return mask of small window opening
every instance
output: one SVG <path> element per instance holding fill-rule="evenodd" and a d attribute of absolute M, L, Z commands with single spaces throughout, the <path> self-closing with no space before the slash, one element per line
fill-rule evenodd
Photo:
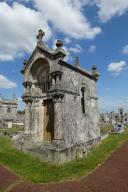
<path fill-rule="evenodd" d="M 85 89 L 83 88 L 81 88 L 81 95 L 82 93 L 81 102 L 82 112 L 85 113 Z"/>

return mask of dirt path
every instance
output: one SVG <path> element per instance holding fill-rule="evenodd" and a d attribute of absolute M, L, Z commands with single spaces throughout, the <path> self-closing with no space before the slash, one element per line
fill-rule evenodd
<path fill-rule="evenodd" d="M 6 169 L 4 167 L 0 166 L 0 189 L 2 188 L 6 188 L 10 192 L 128 192 L 128 143 L 125 143 L 122 147 L 112 154 L 104 164 L 99 167 L 91 174 L 87 177 L 81 179 L 77 181 L 73 181 L 57 183 L 49 184 L 40 184 L 26 183 L 22 182 L 20 183 L 18 182 L 18 178 L 17 176 Z"/>

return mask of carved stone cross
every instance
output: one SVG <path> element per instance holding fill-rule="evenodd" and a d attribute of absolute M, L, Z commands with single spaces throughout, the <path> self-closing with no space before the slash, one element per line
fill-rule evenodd
<path fill-rule="evenodd" d="M 45 34 L 45 33 L 41 28 L 38 32 L 37 36 L 38 42 L 42 41 L 42 39 Z"/>

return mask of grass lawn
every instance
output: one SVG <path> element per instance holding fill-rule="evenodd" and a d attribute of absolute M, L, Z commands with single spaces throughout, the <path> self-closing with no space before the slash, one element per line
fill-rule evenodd
<path fill-rule="evenodd" d="M 9 132 L 7 133 L 11 132 L 15 132 L 22 131 L 25 129 L 22 128 L 17 127 L 13 128 L 0 128 L 0 132 Z"/>
<path fill-rule="evenodd" d="M 64 180 L 71 179 L 75 179 L 86 175 L 92 171 L 100 164 L 105 161 L 106 158 L 115 150 L 119 147 L 126 141 L 128 141 L 128 130 L 123 133 L 114 135 L 111 135 L 106 139 L 96 148 L 92 149 L 90 153 L 86 156 L 79 160 L 74 161 L 60 165 L 55 165 L 48 163 L 41 162 L 40 160 L 29 155 L 19 151 L 12 148 L 10 139 L 6 137 L 0 137 L 0 164 L 4 165 L 15 172 L 23 178 L 30 181 L 42 183 L 47 182 L 51 182 Z"/>

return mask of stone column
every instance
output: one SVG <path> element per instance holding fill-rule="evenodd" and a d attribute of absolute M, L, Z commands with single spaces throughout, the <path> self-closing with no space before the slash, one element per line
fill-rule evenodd
<path fill-rule="evenodd" d="M 33 102 L 34 102 L 34 106 L 32 107 L 34 107 L 33 114 L 33 124 L 32 129 L 33 127 L 32 133 L 33 131 L 33 136 L 35 139 L 39 139 L 39 99 L 35 98 Z"/>
<path fill-rule="evenodd" d="M 31 107 L 32 103 L 31 94 L 30 92 L 32 83 L 28 81 L 27 81 L 23 83 L 25 90 L 24 94 L 23 94 L 22 98 L 25 103 L 25 133 L 30 133 L 31 131 Z"/>
<path fill-rule="evenodd" d="M 32 101 L 30 100 L 25 101 L 26 105 L 25 106 L 25 133 L 27 133 L 27 134 L 31 132 L 31 107 Z"/>
<path fill-rule="evenodd" d="M 54 108 L 54 140 L 63 140 L 63 132 L 62 117 L 62 98 L 65 96 L 62 94 L 53 94 L 55 95 L 51 95 L 53 96 Z"/>

